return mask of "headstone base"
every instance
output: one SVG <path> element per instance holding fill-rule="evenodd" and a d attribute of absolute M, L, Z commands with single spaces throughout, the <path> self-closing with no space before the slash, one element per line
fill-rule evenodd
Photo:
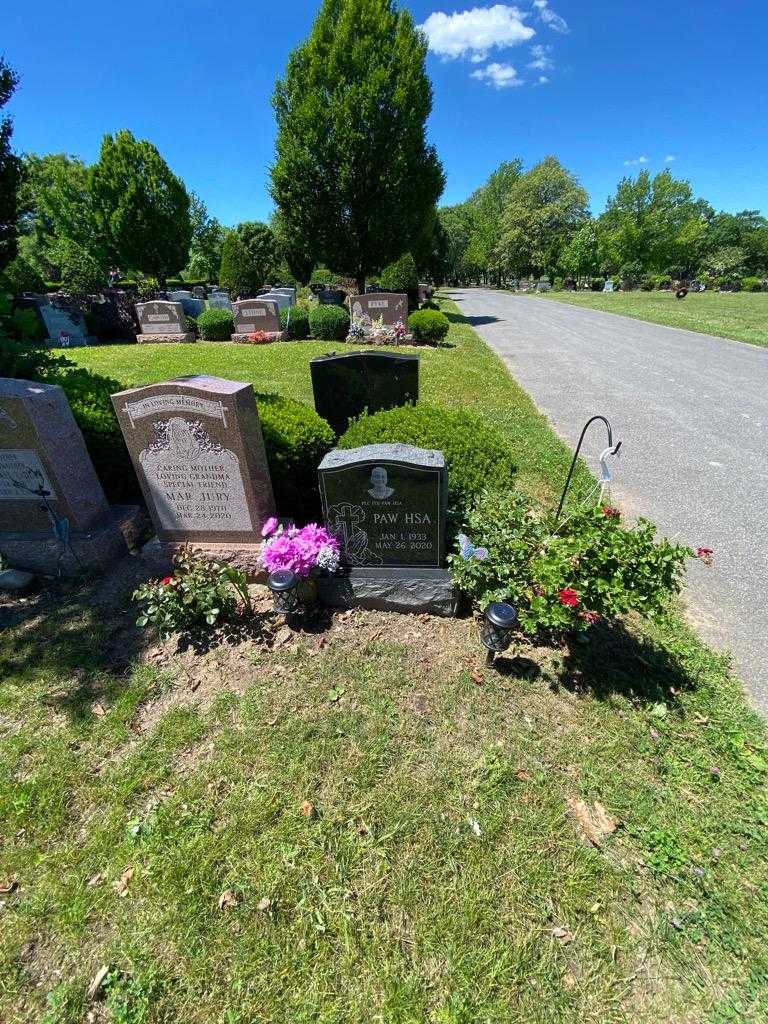
<path fill-rule="evenodd" d="M 113 506 L 107 515 L 87 531 L 72 531 L 69 545 L 65 549 L 52 533 L 36 531 L 20 532 L 5 532 L 0 535 L 0 554 L 12 567 L 44 575 L 60 575 L 67 578 L 76 578 L 88 572 L 104 571 L 130 551 L 136 550 L 148 528 L 148 522 L 145 512 L 137 506 Z"/>
<path fill-rule="evenodd" d="M 261 343 L 270 343 L 276 341 L 280 341 L 287 340 L 287 332 L 267 332 L 266 340 Z M 231 340 L 233 343 L 246 344 L 260 344 L 251 340 L 249 334 L 236 334 L 231 335 Z"/>
<path fill-rule="evenodd" d="M 192 331 L 187 333 L 153 334 L 138 334 L 136 338 L 138 344 L 161 343 L 192 343 L 196 341 L 196 336 Z"/>
<path fill-rule="evenodd" d="M 340 572 L 336 575 L 318 580 L 320 601 L 331 607 L 360 607 L 366 609 L 412 613 L 427 613 L 451 618 L 457 614 L 458 595 L 449 571 L 444 569 L 397 568 L 390 569 L 370 568 L 359 568 Z"/>
<path fill-rule="evenodd" d="M 156 541 L 170 565 L 176 555 L 184 548 L 191 548 L 207 560 L 223 562 L 245 573 L 249 583 L 262 583 L 266 581 L 267 575 L 265 570 L 259 563 L 260 544 L 218 544 L 189 542 L 185 543 Z"/>

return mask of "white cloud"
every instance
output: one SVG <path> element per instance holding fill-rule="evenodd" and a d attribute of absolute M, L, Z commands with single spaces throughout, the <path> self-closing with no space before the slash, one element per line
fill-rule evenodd
<path fill-rule="evenodd" d="M 549 83 L 549 79 L 547 76 L 541 75 L 540 75 L 538 79 L 538 84 L 542 85 L 547 84 Z"/>
<path fill-rule="evenodd" d="M 539 16 L 543 23 L 553 30 L 560 33 L 565 34 L 569 32 L 569 27 L 565 19 L 550 9 L 548 5 L 548 0 L 533 0 L 533 5 L 537 10 Z"/>
<path fill-rule="evenodd" d="M 624 161 L 624 166 L 632 166 L 643 165 L 647 163 L 649 159 L 646 155 L 642 155 L 637 158 Z"/>
<path fill-rule="evenodd" d="M 548 55 L 551 51 L 553 47 L 546 45 L 538 44 L 531 47 L 531 55 L 534 59 L 529 63 L 528 67 L 542 71 L 551 70 L 554 66 L 554 62 Z"/>
<path fill-rule="evenodd" d="M 491 7 L 482 8 L 478 7 L 450 14 L 438 11 L 431 14 L 420 27 L 426 34 L 430 50 L 445 59 L 468 57 L 475 64 L 485 60 L 490 50 L 494 48 L 507 48 L 527 41 L 535 34 L 535 30 L 523 22 L 527 14 L 514 6 L 503 4 L 496 4 Z M 508 67 L 508 65 L 495 65 L 499 67 Z"/>
<path fill-rule="evenodd" d="M 516 69 L 511 65 L 507 63 L 497 63 L 495 62 L 490 64 L 485 68 L 471 73 L 471 77 L 480 81 L 484 81 L 490 86 L 499 89 L 522 85 L 522 81 L 518 76 Z"/>
<path fill-rule="evenodd" d="M 671 155 L 667 155 L 664 160 L 665 163 L 670 163 L 674 161 L 675 161 L 676 157 L 677 156 Z"/>

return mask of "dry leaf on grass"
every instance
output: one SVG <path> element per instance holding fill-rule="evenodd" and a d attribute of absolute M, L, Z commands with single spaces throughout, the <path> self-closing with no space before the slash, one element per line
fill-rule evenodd
<path fill-rule="evenodd" d="M 265 912 L 269 911 L 272 905 L 272 902 L 269 898 L 265 897 L 258 902 L 257 909 L 260 911 Z"/>
<path fill-rule="evenodd" d="M 284 625 L 276 633 L 273 640 L 273 648 L 278 648 L 289 643 L 294 636 L 292 629 L 288 626 Z"/>
<path fill-rule="evenodd" d="M 300 810 L 302 815 L 308 818 L 313 818 L 316 814 L 316 810 L 314 805 L 308 800 L 304 800 L 300 806 Z"/>
<path fill-rule="evenodd" d="M 518 769 L 515 774 L 518 781 L 523 782 L 527 782 L 532 780 L 532 776 L 531 773 L 524 769 Z"/>
<path fill-rule="evenodd" d="M 104 877 L 103 873 L 99 872 L 90 878 L 87 883 L 87 887 L 92 888 L 96 887 L 104 881 Z"/>
<path fill-rule="evenodd" d="M 470 675 L 473 682 L 478 685 L 482 685 L 484 682 L 484 677 L 482 673 L 477 669 L 473 669 Z"/>
<path fill-rule="evenodd" d="M 554 926 L 549 933 L 563 945 L 567 944 L 573 941 L 574 937 L 572 933 L 566 928 L 559 926 Z"/>
<path fill-rule="evenodd" d="M 95 703 L 91 708 L 93 716 L 100 717 L 104 717 L 106 712 L 103 706 L 99 703 Z"/>
<path fill-rule="evenodd" d="M 222 911 L 237 906 L 239 901 L 231 890 L 227 889 L 222 892 L 217 901 L 218 909 Z"/>
<path fill-rule="evenodd" d="M 568 797 L 568 803 L 569 809 L 576 820 L 583 834 L 594 846 L 599 847 L 604 839 L 615 831 L 618 823 L 615 819 L 611 818 L 601 803 L 596 801 L 590 806 L 581 799 L 574 797 Z"/>
<path fill-rule="evenodd" d="M 118 896 L 121 897 L 125 896 L 127 893 L 129 883 L 134 874 L 134 867 L 128 867 L 123 872 L 118 880 L 113 883 L 113 887 Z"/>
<path fill-rule="evenodd" d="M 102 987 L 104 981 L 109 972 L 109 965 L 103 965 L 93 978 L 88 989 L 87 996 L 89 1000 L 95 999 Z"/>

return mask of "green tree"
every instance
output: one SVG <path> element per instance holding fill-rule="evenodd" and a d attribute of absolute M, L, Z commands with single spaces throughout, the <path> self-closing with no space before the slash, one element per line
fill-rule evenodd
<path fill-rule="evenodd" d="M 759 275 L 768 271 L 768 220 L 755 210 L 746 210 L 733 214 L 722 212 L 714 216 L 709 224 L 705 241 L 706 250 L 705 261 L 721 250 L 728 248 L 738 248 L 744 253 L 742 262 L 745 273 Z"/>
<path fill-rule="evenodd" d="M 91 169 L 90 182 L 98 223 L 112 251 L 111 256 L 122 265 L 156 278 L 160 287 L 164 287 L 166 278 L 184 267 L 188 262 L 192 231 L 189 196 L 183 183 L 169 168 L 154 145 L 144 140 L 137 140 L 129 131 L 123 130 L 113 135 L 104 135 L 99 160 Z"/>
<path fill-rule="evenodd" d="M 501 222 L 501 236 L 496 249 L 496 258 L 500 267 L 515 275 L 554 273 L 558 265 L 562 251 L 588 217 L 588 195 L 572 174 L 565 169 L 554 156 L 549 156 L 511 184 Z"/>
<path fill-rule="evenodd" d="M 193 192 L 189 192 L 192 232 L 188 263 L 184 273 L 192 278 L 199 278 L 209 281 L 216 280 L 221 262 L 221 251 L 225 233 L 224 228 L 216 218 L 209 216 L 205 203 Z"/>
<path fill-rule="evenodd" d="M 20 244 L 27 259 L 44 275 L 60 279 L 60 255 L 70 244 L 87 254 L 89 258 L 105 275 L 109 264 L 109 247 L 97 219 L 90 184 L 89 170 L 81 160 L 60 153 L 42 156 L 26 155 L 24 183 L 19 193 L 22 210 L 21 230 L 23 234 Z"/>
<path fill-rule="evenodd" d="M 278 263 L 282 262 L 286 265 L 292 277 L 301 285 L 306 285 L 310 282 L 316 262 L 315 255 L 313 251 L 304 240 L 292 232 L 280 210 L 275 210 L 271 218 L 271 226 L 275 241 Z"/>
<path fill-rule="evenodd" d="M 607 270 L 614 271 L 625 265 L 637 264 L 647 272 L 672 272 L 681 276 L 694 272 L 698 264 L 707 232 L 708 205 L 694 201 L 690 184 L 686 181 L 674 178 L 668 169 L 653 177 L 644 169 L 635 179 L 625 178 L 620 181 L 615 195 L 609 198 L 606 209 L 599 219 L 601 260 Z"/>
<path fill-rule="evenodd" d="M 15 258 L 17 251 L 18 221 L 18 192 L 22 179 L 22 163 L 11 149 L 13 126 L 11 119 L 4 115 L 0 120 L 0 272 Z M 0 57 L 0 111 L 7 104 L 14 92 L 18 83 L 18 76 Z"/>
<path fill-rule="evenodd" d="M 256 275 L 249 253 L 241 239 L 235 231 L 227 231 L 222 245 L 221 260 L 219 272 L 219 284 L 236 296 L 246 297 L 261 286 L 263 279 Z"/>
<path fill-rule="evenodd" d="M 432 89 L 425 70 L 427 44 L 424 35 L 415 29 L 410 12 L 396 8 L 392 0 L 324 0 L 308 39 L 291 54 L 284 77 L 276 83 L 273 101 L 278 127 L 271 193 L 286 222 L 288 232 L 319 260 L 354 277 L 361 291 L 367 277 L 411 249 L 421 237 L 445 182 L 435 148 L 425 142 L 425 124 L 432 107 Z"/>
<path fill-rule="evenodd" d="M 724 246 L 708 256 L 703 262 L 703 270 L 714 277 L 721 277 L 734 282 L 743 275 L 745 267 L 745 253 L 743 249 L 737 246 Z"/>
<path fill-rule="evenodd" d="M 595 222 L 590 220 L 578 229 L 561 252 L 559 264 L 564 273 L 577 278 L 591 276 L 597 272 L 599 264 L 598 234 Z"/>
<path fill-rule="evenodd" d="M 234 230 L 247 252 L 251 265 L 253 277 L 256 282 L 256 287 L 262 286 L 274 267 L 277 256 L 275 237 L 270 227 L 262 222 L 241 222 Z"/>
<path fill-rule="evenodd" d="M 486 276 L 493 277 L 499 283 L 501 268 L 498 263 L 495 250 L 500 234 L 503 214 L 510 191 L 522 174 L 522 161 L 517 158 L 511 161 L 502 162 L 483 186 L 470 196 L 467 202 L 471 212 L 473 227 L 467 254 L 469 264 L 482 268 Z"/>
<path fill-rule="evenodd" d="M 474 212 L 467 202 L 439 209 L 438 215 L 441 227 L 445 235 L 446 243 L 445 256 L 446 264 L 445 277 L 451 284 L 465 284 L 473 281 L 479 269 L 470 262 L 469 252 L 474 228 Z"/>

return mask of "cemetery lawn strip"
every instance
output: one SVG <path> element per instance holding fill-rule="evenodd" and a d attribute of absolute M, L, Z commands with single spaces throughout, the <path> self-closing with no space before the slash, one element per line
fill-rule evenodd
<path fill-rule="evenodd" d="M 677 300 L 673 292 L 660 291 L 646 292 L 640 291 L 605 293 L 584 291 L 578 293 L 559 291 L 536 296 L 551 300 L 613 313 L 668 326 L 740 341 L 759 346 L 768 346 L 768 293 L 722 293 L 718 292 L 690 293 L 684 300 Z"/>
<path fill-rule="evenodd" d="M 761 1021 L 768 1015 L 768 889 L 765 731 L 722 658 L 706 648 L 675 613 L 653 626 L 638 619 L 594 630 L 590 641 L 560 648 L 523 646 L 495 672 L 484 670 L 473 621 L 359 612 L 335 615 L 330 630 L 287 640 L 267 615 L 251 635 L 200 653 L 154 642 L 136 630 L 127 595 L 152 566 L 131 558 L 114 577 L 0 606 L 0 883 L 13 891 L 0 894 L 0 1019 L 9 1024 L 96 1021 L 285 1022 L 618 1022 Z M 423 397 L 472 408 L 499 422 L 529 462 L 520 482 L 544 495 L 561 479 L 568 453 L 491 353 L 457 317 L 446 349 L 423 353 Z M 81 362 L 130 386 L 196 370 L 253 381 L 257 387 L 308 400 L 306 358 L 333 345 L 136 347 L 70 353 Z M 604 831 L 586 835 L 596 800 L 605 808 Z M 102 967 L 109 967 L 104 990 L 90 1003 L 87 988 Z"/>

